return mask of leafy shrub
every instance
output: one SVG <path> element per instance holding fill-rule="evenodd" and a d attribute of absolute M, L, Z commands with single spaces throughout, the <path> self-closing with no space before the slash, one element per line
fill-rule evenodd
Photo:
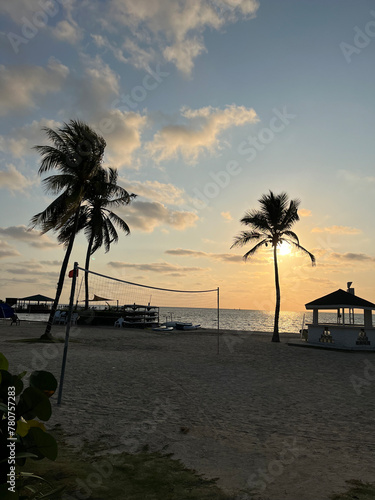
<path fill-rule="evenodd" d="M 47 432 L 43 422 L 50 420 L 52 410 L 49 398 L 55 393 L 57 386 L 56 378 L 48 371 L 35 371 L 30 375 L 29 386 L 24 388 L 23 379 L 27 372 L 16 375 L 12 375 L 8 370 L 9 366 L 8 359 L 0 352 L 0 498 L 4 500 L 10 499 L 15 500 L 43 498 L 50 498 L 50 494 L 46 496 L 29 484 L 32 479 L 43 480 L 32 474 L 20 471 L 20 467 L 24 466 L 27 459 L 40 460 L 44 458 L 55 460 L 57 456 L 57 444 L 53 436 Z"/>

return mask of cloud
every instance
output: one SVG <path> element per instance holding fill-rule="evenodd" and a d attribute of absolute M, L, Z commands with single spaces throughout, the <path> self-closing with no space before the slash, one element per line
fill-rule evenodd
<path fill-rule="evenodd" d="M 42 128 L 45 127 L 54 129 L 58 128 L 61 124 L 54 120 L 43 119 L 39 120 L 35 120 L 31 123 L 15 129 L 12 129 L 9 135 L 5 136 L 0 136 L 0 151 L 12 155 L 14 158 L 19 159 L 28 154 L 36 154 L 32 150 L 33 146 L 38 145 L 45 144 L 47 140 L 46 135 Z"/>
<path fill-rule="evenodd" d="M 20 192 L 24 191 L 28 188 L 33 185 L 35 181 L 27 178 L 21 173 L 17 169 L 13 164 L 6 164 L 6 170 L 0 170 L 0 189 L 7 189 L 12 192 Z"/>
<path fill-rule="evenodd" d="M 118 74 L 111 69 L 109 65 L 104 62 L 100 56 L 92 57 L 84 53 L 80 53 L 80 57 L 82 66 L 82 77 L 78 78 L 71 77 L 71 83 L 74 87 L 76 98 L 74 104 L 74 108 L 78 108 L 80 112 L 94 119 L 100 117 L 100 113 L 109 109 L 114 98 L 118 96 L 120 89 L 119 81 L 120 81 Z"/>
<path fill-rule="evenodd" d="M 132 204 L 123 209 L 124 213 L 123 216 L 131 229 L 139 229 L 147 232 L 151 232 L 157 227 L 163 225 L 167 225 L 179 230 L 183 230 L 194 225 L 198 219 L 198 217 L 195 213 L 186 211 L 176 211 L 169 209 L 164 205 L 158 202 L 152 202 L 134 201 Z"/>
<path fill-rule="evenodd" d="M 5 241 L 0 240 L 0 259 L 2 258 L 18 256 L 21 255 L 16 249 L 11 246 Z"/>
<path fill-rule="evenodd" d="M 136 41 L 129 38 L 125 39 L 121 47 L 119 47 L 110 42 L 106 36 L 94 34 L 91 37 L 98 48 L 104 48 L 109 50 L 118 61 L 127 64 L 131 64 L 138 69 L 142 69 L 150 72 L 151 63 L 155 58 L 155 50 L 151 47 L 146 50 L 139 46 Z"/>
<path fill-rule="evenodd" d="M 312 252 L 316 257 L 319 262 L 319 267 L 333 267 L 337 268 L 342 269 L 343 263 L 351 263 L 357 265 L 363 264 L 366 265 L 370 263 L 372 267 L 375 261 L 375 257 L 364 253 L 346 252 L 347 253 L 334 252 L 331 250 L 321 249 L 323 248 L 312 249 Z"/>
<path fill-rule="evenodd" d="M 120 88 L 118 75 L 98 57 L 92 58 L 82 54 L 83 76 L 78 78 L 74 75 L 69 75 L 66 81 L 66 87 L 72 91 L 72 112 L 78 109 L 85 119 L 97 132 L 105 137 L 107 143 L 106 158 L 112 165 L 118 168 L 125 166 L 137 168 L 138 164 L 134 162 L 133 157 L 134 152 L 141 147 L 141 134 L 147 123 L 147 117 L 132 111 L 121 111 L 117 109 L 110 109 L 115 97 L 119 95 Z M 13 130 L 8 135 L 0 136 L 0 150 L 11 155 L 15 158 L 19 159 L 32 152 L 32 147 L 37 144 L 44 144 L 48 142 L 42 127 L 56 129 L 63 124 L 56 121 L 43 118 Z"/>
<path fill-rule="evenodd" d="M 299 209 L 298 211 L 298 215 L 302 217 L 310 217 L 312 214 L 311 210 L 305 209 Z"/>
<path fill-rule="evenodd" d="M 154 48 L 149 46 L 146 48 L 142 48 L 134 39 L 128 38 L 124 40 L 123 49 L 128 52 L 129 56 L 125 61 L 131 64 L 138 69 L 142 69 L 148 71 L 150 71 L 151 62 L 156 59 L 156 54 Z"/>
<path fill-rule="evenodd" d="M 169 205 L 183 205 L 186 201 L 186 194 L 184 190 L 170 183 L 162 183 L 158 181 L 131 181 L 124 178 L 119 178 L 119 184 L 125 187 L 126 191 L 136 193 L 139 199 L 143 197 L 153 201 L 161 203 L 165 202 Z"/>
<path fill-rule="evenodd" d="M 224 262 L 237 263 L 244 262 L 242 256 L 243 255 L 239 255 L 227 253 L 214 253 L 184 249 L 179 248 L 177 249 L 166 250 L 165 253 L 169 255 L 180 256 L 185 256 L 199 258 L 207 258 Z M 251 257 L 251 263 L 264 264 L 266 260 L 255 257 Z"/>
<path fill-rule="evenodd" d="M 35 108 L 39 97 L 51 92 L 56 92 L 60 90 L 69 73 L 69 69 L 56 59 L 51 57 L 46 68 L 39 66 L 31 66 L 27 65 L 21 66 L 8 66 L 0 65 L 0 115 L 4 116 L 11 112 L 20 111 L 30 108 Z"/>
<path fill-rule="evenodd" d="M 257 0 L 214 0 L 210 2 L 203 0 L 182 0 L 178 2 L 174 0 L 123 0 L 111 0 L 105 26 L 112 27 L 114 23 L 118 23 L 128 28 L 136 39 L 144 45 L 143 50 L 145 51 L 156 46 L 163 55 L 166 61 L 173 62 L 182 74 L 190 75 L 194 65 L 195 58 L 205 50 L 203 34 L 206 29 L 212 29 L 219 30 L 226 24 L 253 17 L 259 6 Z M 128 47 L 130 54 L 134 55 L 132 48 Z"/>
<path fill-rule="evenodd" d="M 113 261 L 107 264 L 112 267 L 117 269 L 128 268 L 136 270 L 153 272 L 165 274 L 171 274 L 180 276 L 192 272 L 200 272 L 206 269 L 199 267 L 188 267 L 175 265 L 164 262 L 159 263 L 141 264 L 132 264 L 123 262 Z"/>
<path fill-rule="evenodd" d="M 221 216 L 226 220 L 229 221 L 233 220 L 233 218 L 230 213 L 231 212 L 221 212 Z"/>
<path fill-rule="evenodd" d="M 163 52 L 164 58 L 169 62 L 173 62 L 176 66 L 179 71 L 186 74 L 186 75 L 190 75 L 193 69 L 194 65 L 194 60 L 197 56 L 206 51 L 203 41 L 196 37 L 187 40 L 183 40 L 177 42 L 171 46 L 166 47 Z"/>
<path fill-rule="evenodd" d="M 76 23 L 64 19 L 57 24 L 52 30 L 52 35 L 60 41 L 70 43 L 74 45 L 78 43 L 83 37 L 83 33 Z"/>
<path fill-rule="evenodd" d="M 61 266 L 61 262 L 57 261 L 38 261 L 35 259 L 30 259 L 30 260 L 18 262 L 16 267 L 11 267 L 10 263 L 6 269 L 6 272 L 13 275 L 18 275 L 27 276 L 25 275 L 34 276 L 38 278 L 49 278 L 52 283 L 55 283 L 56 279 L 56 271 L 45 270 L 45 266 L 49 267 L 57 265 Z"/>
<path fill-rule="evenodd" d="M 28 268 L 26 267 L 22 267 L 21 269 L 17 263 L 17 267 L 12 268 L 10 267 L 5 270 L 10 274 L 26 276 L 25 275 L 34 276 L 32 275 L 38 276 L 38 279 L 42 277 L 48 277 L 52 278 L 52 277 L 56 278 L 56 273 L 52 272 L 48 272 L 40 270 L 37 270 L 33 267 Z"/>
<path fill-rule="evenodd" d="M 57 243 L 50 239 L 47 235 L 43 235 L 39 232 L 34 230 L 28 230 L 26 226 L 22 225 L 18 225 L 20 226 L 0 227 L 0 236 L 4 236 L 9 237 L 13 239 L 27 243 L 31 246 L 40 249 L 44 249 L 55 248 L 58 246 Z"/>
<path fill-rule="evenodd" d="M 375 183 L 375 176 L 369 176 L 363 175 L 360 173 L 344 170 L 339 170 L 337 174 L 338 176 L 339 177 L 343 179 L 347 182 L 351 184 L 355 183 L 356 184 L 371 184 Z"/>
<path fill-rule="evenodd" d="M 23 24 L 26 17 L 31 23 L 32 15 L 37 12 L 43 11 L 40 4 L 40 0 L 16 0 L 18 1 L 5 2 L 0 2 L 0 12 L 4 13 L 11 17 L 14 22 Z"/>
<path fill-rule="evenodd" d="M 134 112 L 123 112 L 119 110 L 112 109 L 101 114 L 101 120 L 106 122 L 112 132 L 105 134 L 107 145 L 107 158 L 110 164 L 119 168 L 126 166 L 132 168 L 138 168 L 138 164 L 133 158 L 134 152 L 141 147 L 141 133 L 147 123 L 147 117 Z"/>
<path fill-rule="evenodd" d="M 311 230 L 311 232 L 316 233 L 323 233 L 347 235 L 354 235 L 359 234 L 362 232 L 360 229 L 344 226 L 338 226 L 334 225 L 334 226 L 322 228 L 316 227 Z"/>
<path fill-rule="evenodd" d="M 116 103 L 120 104 L 119 96 L 120 92 L 119 77 L 99 56 L 93 58 L 81 53 L 81 58 L 84 69 L 82 78 L 76 79 L 71 79 L 75 96 L 74 108 L 79 110 L 92 125 L 95 130 L 104 136 L 107 144 L 106 153 L 106 159 L 115 167 L 120 168 L 124 166 L 138 168 L 138 163 L 134 162 L 133 153 L 141 147 L 141 134 L 147 123 L 147 116 L 133 111 L 122 111 L 116 108 Z"/>
<path fill-rule="evenodd" d="M 354 253 L 350 252 L 344 253 L 332 252 L 330 258 L 336 260 L 340 260 L 356 262 L 375 262 L 375 257 L 362 253 Z"/>
<path fill-rule="evenodd" d="M 241 126 L 251 123 L 256 123 L 258 120 L 256 113 L 252 108 L 248 108 L 231 104 L 222 110 L 218 108 L 214 108 L 210 106 L 194 110 L 187 108 L 181 108 L 181 116 L 187 124 L 171 125 L 167 126 L 155 134 L 153 140 L 146 145 L 146 149 L 150 156 L 157 162 L 177 158 L 180 154 L 187 163 L 195 163 L 199 155 L 205 152 L 214 153 L 220 148 L 221 144 L 219 137 L 221 133 L 230 128 L 236 126 Z"/>

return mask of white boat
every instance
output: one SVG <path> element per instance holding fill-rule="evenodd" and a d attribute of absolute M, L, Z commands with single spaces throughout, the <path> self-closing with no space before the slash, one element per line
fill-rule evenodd
<path fill-rule="evenodd" d="M 182 329 L 185 330 L 195 330 L 201 328 L 201 325 L 199 324 L 195 325 L 191 324 L 189 325 L 184 325 Z"/>
<path fill-rule="evenodd" d="M 168 331 L 172 331 L 173 330 L 173 326 L 161 325 L 162 326 L 154 327 L 152 329 L 153 331 L 162 332 Z"/>
<path fill-rule="evenodd" d="M 180 322 L 176 322 L 175 328 L 178 330 L 194 330 L 200 328 L 200 324 L 193 325 L 192 323 Z"/>

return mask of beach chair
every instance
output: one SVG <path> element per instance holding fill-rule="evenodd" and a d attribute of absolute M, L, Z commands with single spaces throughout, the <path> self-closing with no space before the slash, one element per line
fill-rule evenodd
<path fill-rule="evenodd" d="M 72 314 L 71 319 L 71 325 L 77 325 L 77 322 L 79 318 L 79 316 L 77 312 L 76 312 Z"/>
<path fill-rule="evenodd" d="M 114 326 L 117 327 L 121 328 L 122 327 L 124 322 L 124 318 L 122 317 L 121 317 L 115 321 Z"/>
<path fill-rule="evenodd" d="M 60 315 L 56 321 L 57 324 L 60 324 L 65 325 L 66 323 L 67 317 L 67 313 L 64 311 L 62 311 Z"/>
<path fill-rule="evenodd" d="M 55 315 L 54 313 L 53 324 L 57 324 L 59 319 L 60 319 L 61 313 L 61 311 L 60 310 L 56 310 Z"/>
<path fill-rule="evenodd" d="M 10 319 L 11 319 L 11 320 L 10 326 L 14 325 L 12 324 L 20 325 L 20 320 L 16 314 L 13 314 Z"/>

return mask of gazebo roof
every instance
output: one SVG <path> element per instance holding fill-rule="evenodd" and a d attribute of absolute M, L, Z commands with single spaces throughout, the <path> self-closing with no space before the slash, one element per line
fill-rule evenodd
<path fill-rule="evenodd" d="M 40 294 L 36 294 L 38 295 L 35 295 L 23 298 L 18 299 L 18 300 L 25 301 L 29 301 L 46 302 L 52 302 L 55 300 L 53 299 Z"/>
<path fill-rule="evenodd" d="M 306 309 L 333 309 L 341 307 L 346 307 L 366 309 L 375 309 L 375 304 L 343 290 L 339 289 L 336 291 L 326 295 L 306 304 L 305 305 Z"/>

